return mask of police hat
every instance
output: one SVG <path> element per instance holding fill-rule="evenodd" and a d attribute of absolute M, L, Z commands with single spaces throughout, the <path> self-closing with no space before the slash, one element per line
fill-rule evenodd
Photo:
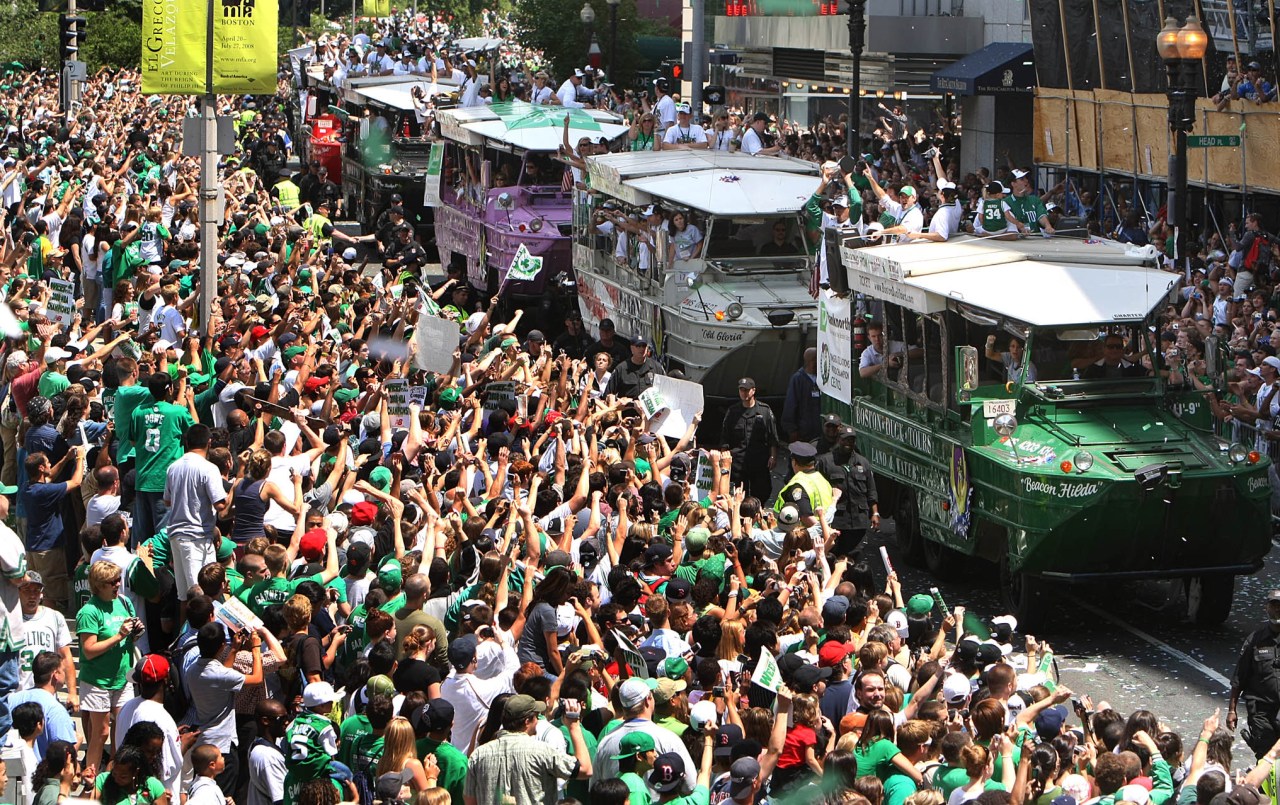
<path fill-rule="evenodd" d="M 788 449 L 794 459 L 802 463 L 810 463 L 817 455 L 817 451 L 815 447 L 807 442 L 801 442 L 800 441 L 789 444 Z"/>

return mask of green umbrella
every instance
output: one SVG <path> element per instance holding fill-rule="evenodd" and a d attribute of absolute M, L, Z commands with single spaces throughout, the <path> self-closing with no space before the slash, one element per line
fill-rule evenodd
<path fill-rule="evenodd" d="M 555 128 L 563 127 L 566 113 L 570 119 L 570 129 L 590 131 L 602 131 L 599 123 L 582 109 L 566 109 L 562 107 L 534 105 L 522 102 L 513 102 L 493 104 L 491 108 L 505 124 L 507 130 L 523 129 L 544 127 Z"/>

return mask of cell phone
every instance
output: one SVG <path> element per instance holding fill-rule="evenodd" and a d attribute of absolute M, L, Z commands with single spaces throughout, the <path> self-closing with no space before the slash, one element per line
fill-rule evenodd
<path fill-rule="evenodd" d="M 723 697 L 725 694 L 725 687 L 722 685 L 718 685 L 713 687 L 712 693 L 713 697 Z"/>

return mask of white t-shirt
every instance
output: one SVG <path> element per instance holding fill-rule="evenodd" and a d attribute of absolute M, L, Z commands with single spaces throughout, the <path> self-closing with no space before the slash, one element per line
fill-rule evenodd
<path fill-rule="evenodd" d="M 754 155 L 763 149 L 765 146 L 758 132 L 752 127 L 748 127 L 742 137 L 741 144 L 741 150 L 745 153 Z"/>
<path fill-rule="evenodd" d="M 674 125 L 676 121 L 676 109 L 674 100 L 668 95 L 664 95 L 656 102 L 654 110 L 655 115 L 658 119 L 658 128 L 663 131 L 668 127 Z"/>
<path fill-rule="evenodd" d="M 283 799 L 286 765 L 283 753 L 277 749 L 256 740 L 248 755 L 249 777 L 249 785 L 245 805 L 271 805 Z"/>
<path fill-rule="evenodd" d="M 48 607 L 39 606 L 35 615 L 29 617 L 23 616 L 26 644 L 21 653 L 21 665 L 19 690 L 26 690 L 34 687 L 31 665 L 35 656 L 42 652 L 60 653 L 61 649 L 71 645 L 71 636 L 65 617 L 60 613 Z"/>
<path fill-rule="evenodd" d="M 116 720 L 115 734 L 117 741 L 123 738 L 130 728 L 136 723 L 147 721 L 155 723 L 164 732 L 165 740 L 161 758 L 160 779 L 176 803 L 181 792 L 181 777 L 183 762 L 183 757 L 179 741 L 177 724 L 161 703 L 137 697 L 123 703 Z"/>
<path fill-rule="evenodd" d="M 928 231 L 942 236 L 945 241 L 957 232 L 961 214 L 961 209 L 958 203 L 950 203 L 942 206 L 935 212 L 929 226 Z"/>
<path fill-rule="evenodd" d="M 293 482 L 290 476 L 290 468 L 300 475 L 310 475 L 310 464 L 305 455 L 297 456 L 278 456 L 272 458 L 272 467 L 266 479 L 281 490 L 293 490 Z M 264 525 L 270 525 L 280 533 L 291 534 L 296 526 L 296 518 L 271 498 L 264 519 Z"/>
<path fill-rule="evenodd" d="M 678 123 L 667 128 L 662 141 L 667 144 L 688 144 L 707 143 L 708 139 L 705 129 L 698 124 L 690 123 L 687 127 L 681 126 Z"/>

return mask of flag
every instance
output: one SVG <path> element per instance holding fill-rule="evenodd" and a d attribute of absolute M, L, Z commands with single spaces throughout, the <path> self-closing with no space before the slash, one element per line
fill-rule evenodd
<path fill-rule="evenodd" d="M 506 279 L 508 281 L 531 281 L 537 278 L 542 268 L 543 258 L 539 256 L 533 256 L 524 244 L 520 244 L 509 268 Z"/>
<path fill-rule="evenodd" d="M 760 659 L 751 678 L 753 684 L 766 689 L 776 694 L 781 684 L 780 670 L 775 659 L 767 649 L 762 651 Z"/>
<path fill-rule="evenodd" d="M 561 190 L 566 193 L 571 192 L 574 188 L 575 182 L 572 168 L 566 165 L 562 179 Z"/>

